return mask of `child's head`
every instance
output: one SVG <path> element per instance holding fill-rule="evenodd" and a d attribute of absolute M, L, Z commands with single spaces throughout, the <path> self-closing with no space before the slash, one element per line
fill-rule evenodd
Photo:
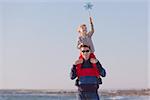
<path fill-rule="evenodd" d="M 77 31 L 82 35 L 85 35 L 87 32 L 87 28 L 85 24 L 81 24 L 83 25 L 80 25 Z"/>

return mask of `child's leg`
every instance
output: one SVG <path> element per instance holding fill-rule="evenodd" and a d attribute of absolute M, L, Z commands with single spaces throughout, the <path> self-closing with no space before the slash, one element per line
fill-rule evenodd
<path fill-rule="evenodd" d="M 91 53 L 90 56 L 90 58 L 92 58 L 96 59 L 95 55 L 93 54 L 95 53 Z M 83 57 L 81 53 L 80 54 L 79 59 L 83 59 Z"/>
<path fill-rule="evenodd" d="M 83 57 L 81 53 L 80 54 L 79 59 L 83 59 Z"/>
<path fill-rule="evenodd" d="M 96 59 L 95 55 L 93 54 L 95 53 L 91 53 L 90 56 L 90 58 L 92 58 Z"/>

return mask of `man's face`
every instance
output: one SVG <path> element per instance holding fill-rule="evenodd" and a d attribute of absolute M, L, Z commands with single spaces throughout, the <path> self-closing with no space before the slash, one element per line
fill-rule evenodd
<path fill-rule="evenodd" d="M 81 46 L 80 51 L 82 55 L 85 60 L 88 60 L 90 56 L 90 49 L 87 47 L 82 47 Z"/>

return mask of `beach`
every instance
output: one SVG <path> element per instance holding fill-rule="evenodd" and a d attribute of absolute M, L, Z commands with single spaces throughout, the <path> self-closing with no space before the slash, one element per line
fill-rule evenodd
<path fill-rule="evenodd" d="M 76 100 L 77 98 L 77 91 L 75 90 L 26 90 L 22 89 L 12 90 L 5 89 L 7 90 L 0 90 L 0 100 Z M 99 91 L 99 95 L 101 99 L 102 100 L 150 100 L 150 89 L 144 89 L 140 90 L 103 90 Z"/>

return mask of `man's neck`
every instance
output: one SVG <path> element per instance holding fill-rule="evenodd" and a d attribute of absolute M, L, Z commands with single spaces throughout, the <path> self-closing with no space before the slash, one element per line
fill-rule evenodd
<path fill-rule="evenodd" d="M 85 61 L 89 60 L 91 58 L 86 59 L 84 58 Z"/>

